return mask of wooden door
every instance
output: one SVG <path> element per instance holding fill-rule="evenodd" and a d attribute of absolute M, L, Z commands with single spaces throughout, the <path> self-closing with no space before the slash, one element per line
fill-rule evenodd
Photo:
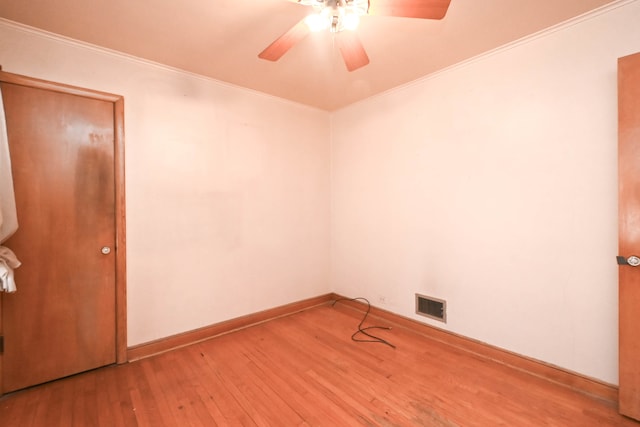
<path fill-rule="evenodd" d="M 619 268 L 619 411 L 624 415 L 640 420 L 640 266 L 624 264 L 624 260 L 631 256 L 640 256 L 640 53 L 622 58 L 618 61 L 619 134 L 619 253 L 622 263 Z M 630 264 L 635 264 L 633 259 Z"/>
<path fill-rule="evenodd" d="M 14 271 L 18 292 L 2 296 L 2 334 L 4 338 L 4 352 L 2 356 L 2 392 L 12 391 L 113 363 L 122 360 L 122 306 L 122 289 L 115 284 L 124 271 L 116 262 L 124 260 L 116 253 L 118 240 L 117 227 L 122 225 L 116 180 L 116 141 L 115 105 L 113 101 L 69 93 L 59 88 L 37 87 L 4 81 L 1 86 L 4 102 L 19 225 L 18 231 L 3 244 L 15 252 L 23 265 Z"/>

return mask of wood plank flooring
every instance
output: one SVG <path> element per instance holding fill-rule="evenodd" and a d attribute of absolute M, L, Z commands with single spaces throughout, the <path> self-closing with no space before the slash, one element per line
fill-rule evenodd
<path fill-rule="evenodd" d="M 356 343 L 350 339 L 363 314 L 339 303 L 335 307 L 324 305 L 166 353 L 123 365 L 104 368 L 17 392 L 0 398 L 0 423 L 3 427 L 50 426 L 434 426 L 636 426 L 640 424 L 618 415 L 614 404 L 591 397 L 428 338 L 405 328 L 370 331 L 395 344 L 395 349 L 380 343 Z M 382 320 L 370 318 L 364 326 L 384 324 Z"/>

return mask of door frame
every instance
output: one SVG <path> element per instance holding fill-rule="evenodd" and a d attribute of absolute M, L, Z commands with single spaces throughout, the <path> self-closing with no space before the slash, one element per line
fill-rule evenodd
<path fill-rule="evenodd" d="M 115 289 L 116 349 L 116 363 L 121 364 L 127 362 L 126 275 L 126 232 L 125 185 L 124 134 L 124 100 L 122 96 L 34 78 L 3 71 L 0 65 L 0 82 L 9 83 L 23 86 L 74 95 L 113 103 L 114 133 L 114 158 L 115 204 Z M 3 332 L 2 317 L 3 298 L 11 298 L 0 293 L 0 336 Z M 2 382 L 3 368 L 2 363 L 2 357 L 0 353 L 0 386 Z M 0 396 L 4 392 L 0 390 Z"/>

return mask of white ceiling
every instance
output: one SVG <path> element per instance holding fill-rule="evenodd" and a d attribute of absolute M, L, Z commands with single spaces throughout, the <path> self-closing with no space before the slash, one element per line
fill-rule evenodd
<path fill-rule="evenodd" d="M 616 0 L 452 0 L 447 16 L 440 21 L 390 17 L 364 17 L 357 32 L 370 58 L 370 65 L 348 73 L 330 32 L 313 33 L 295 46 L 276 63 L 257 58 L 258 53 L 314 9 L 285 0 L 0 0 L 0 17 L 215 79 L 330 111 L 411 81 L 441 69 L 611 3 Z"/>

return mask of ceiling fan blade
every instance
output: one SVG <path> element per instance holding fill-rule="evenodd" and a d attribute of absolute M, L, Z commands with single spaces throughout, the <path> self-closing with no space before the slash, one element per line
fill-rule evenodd
<path fill-rule="evenodd" d="M 277 61 L 289 50 L 297 43 L 309 34 L 310 31 L 303 19 L 272 43 L 258 55 L 259 58 L 271 61 Z"/>
<path fill-rule="evenodd" d="M 368 13 L 369 15 L 388 16 L 429 19 L 442 19 L 446 14 L 451 0 L 370 0 Z"/>
<path fill-rule="evenodd" d="M 363 46 L 356 34 L 350 31 L 343 31 L 338 36 L 338 42 L 340 51 L 347 68 L 350 72 L 369 64 L 369 59 Z"/>

